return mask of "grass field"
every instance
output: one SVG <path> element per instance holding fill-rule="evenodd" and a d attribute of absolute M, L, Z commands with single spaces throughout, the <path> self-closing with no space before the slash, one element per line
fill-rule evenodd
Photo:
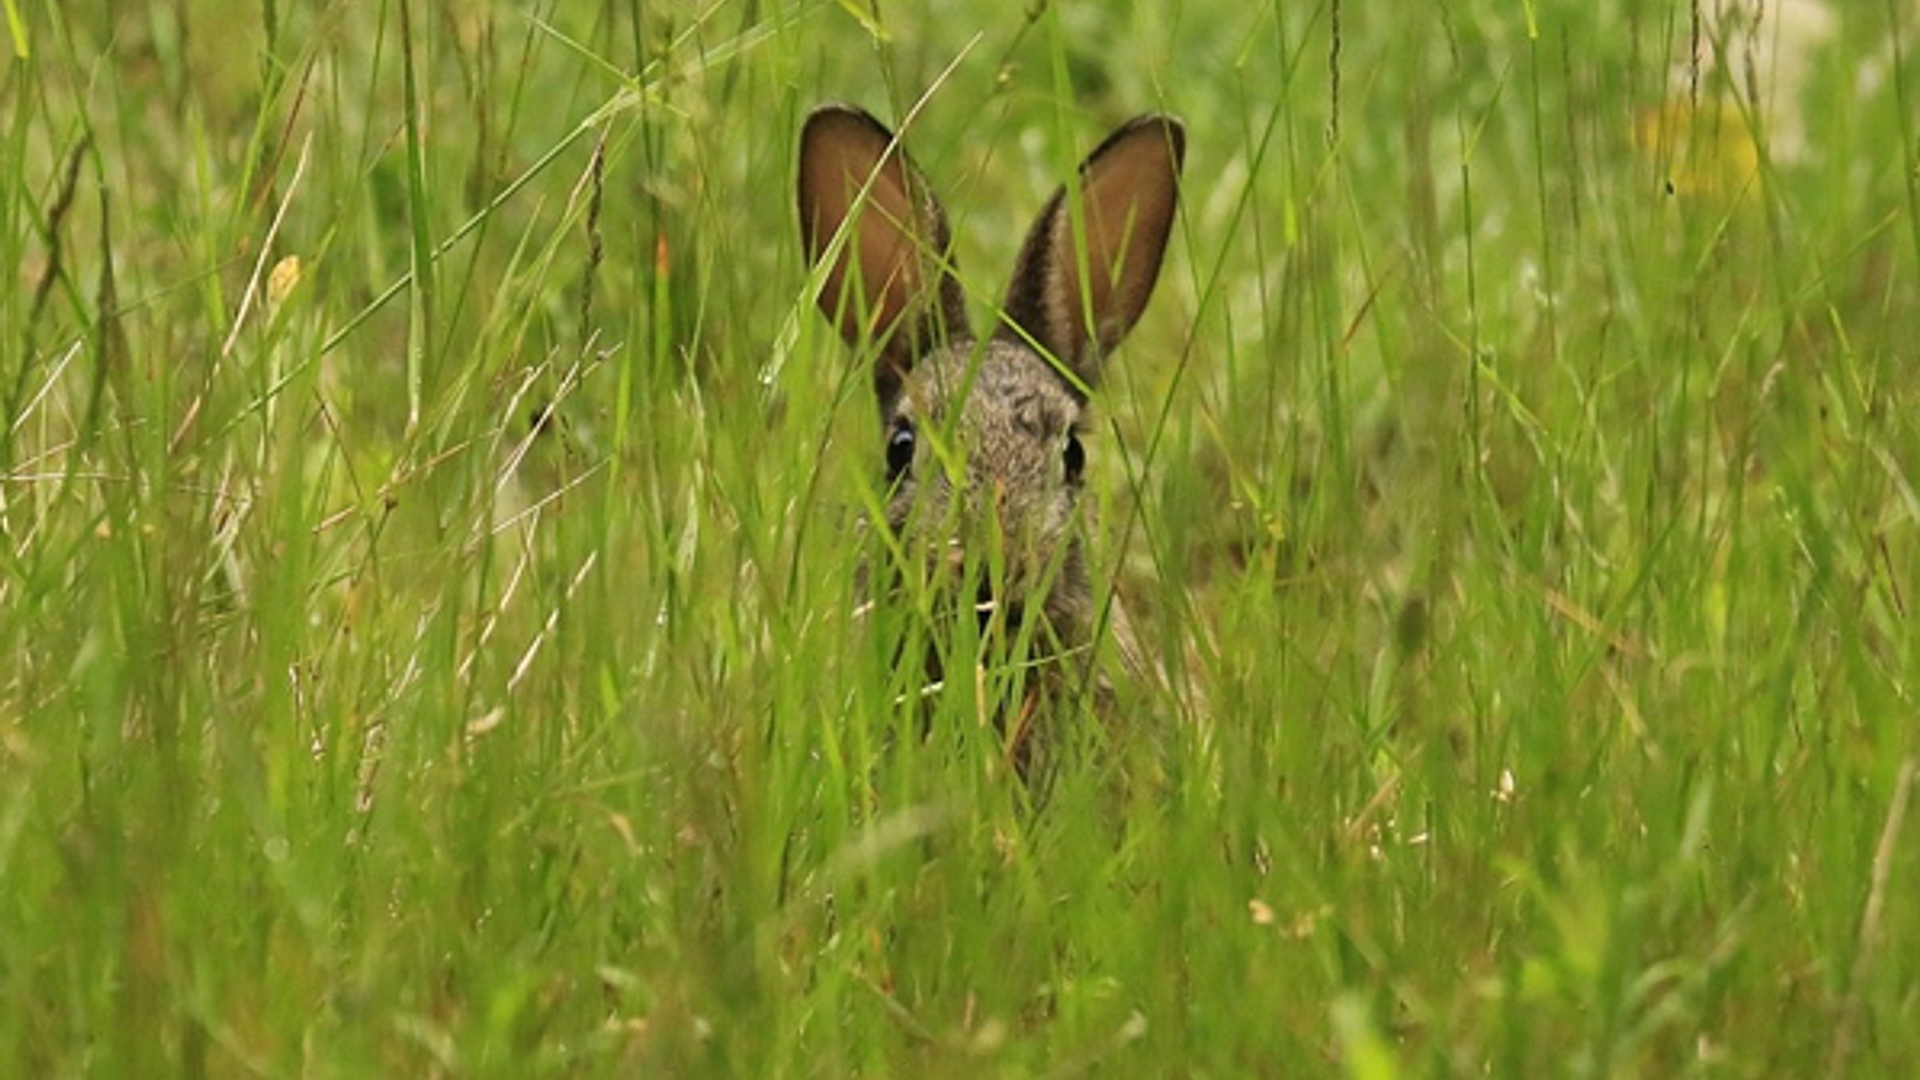
<path fill-rule="evenodd" d="M 9 1 L 0 152 L 0 530 L 0 1075 L 17 1077 L 1910 1076 L 1920 1055 L 1920 632 L 1920 8 L 1904 0 L 1732 4 L 1683 0 L 928 5 L 722 0 L 607 5 L 201 0 L 125 5 Z M 948 680 L 925 737 L 890 635 L 855 614 L 884 458 L 866 374 L 813 306 L 792 200 L 798 124 L 822 100 L 856 101 L 897 125 L 953 210 L 963 272 L 982 310 L 999 292 L 1027 219 L 1104 131 L 1141 110 L 1178 113 L 1189 129 L 1182 213 L 1158 294 L 1115 364 L 1089 450 L 1098 579 L 1124 597 L 1164 677 L 1122 683 L 1117 722 L 1071 713 L 1045 783 L 1017 783 L 986 714 L 995 683 Z"/>

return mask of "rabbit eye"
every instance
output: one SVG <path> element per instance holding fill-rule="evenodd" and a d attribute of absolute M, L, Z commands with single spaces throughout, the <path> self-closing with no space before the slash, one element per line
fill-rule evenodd
<path fill-rule="evenodd" d="M 913 460 L 915 445 L 915 432 L 910 422 L 901 419 L 895 425 L 888 439 L 886 451 L 888 476 L 890 481 L 897 481 L 909 471 Z"/>
<path fill-rule="evenodd" d="M 1083 475 L 1085 464 L 1085 451 L 1076 433 L 1070 431 L 1067 436 L 1063 457 L 1066 481 L 1070 484 L 1080 484 Z"/>

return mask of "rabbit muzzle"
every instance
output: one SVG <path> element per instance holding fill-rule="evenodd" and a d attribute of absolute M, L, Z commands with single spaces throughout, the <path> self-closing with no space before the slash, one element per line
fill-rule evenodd
<path fill-rule="evenodd" d="M 919 585 L 931 590 L 940 626 L 971 614 L 984 650 L 1005 657 L 1009 644 L 1025 641 L 1028 658 L 1037 660 L 1084 644 L 1089 588 L 1071 500 L 1053 509 L 1038 522 L 1018 517 L 1010 521 L 991 509 L 977 515 L 972 508 L 979 501 L 957 494 L 957 508 L 946 515 L 925 507 L 954 526 L 913 541 L 917 514 L 901 517 L 895 527 L 908 542 L 903 549 L 922 553 L 919 567 L 902 567 L 902 578 L 917 578 Z"/>

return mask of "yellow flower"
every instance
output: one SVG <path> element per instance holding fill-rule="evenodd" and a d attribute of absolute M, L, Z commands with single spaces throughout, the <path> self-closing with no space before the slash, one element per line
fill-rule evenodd
<path fill-rule="evenodd" d="M 1760 155 L 1747 115 L 1734 105 L 1717 98 L 1700 100 L 1697 104 L 1679 97 L 1640 111 L 1634 126 L 1633 139 L 1636 149 L 1653 158 L 1663 171 L 1670 191 L 1679 195 L 1714 194 L 1739 194 L 1757 177 Z"/>
<path fill-rule="evenodd" d="M 300 283 L 302 276 L 302 266 L 298 255 L 288 255 L 279 260 L 270 272 L 267 285 L 267 298 L 270 305 L 276 307 L 282 303 Z"/>

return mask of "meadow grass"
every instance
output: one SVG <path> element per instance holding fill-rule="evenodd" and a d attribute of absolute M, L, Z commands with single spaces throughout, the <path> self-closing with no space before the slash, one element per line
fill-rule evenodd
<path fill-rule="evenodd" d="M 545 4 L 191 0 L 156 5 L 8 4 L 0 262 L 0 618 L 0 1074 L 12 1076 L 1906 1076 L 1920 1053 L 1920 826 L 1909 820 L 1920 741 L 1920 493 L 1919 11 L 1904 1 L 1734 7 L 1677 0 L 1167 5 Z M 851 100 L 898 124 L 954 214 L 963 277 L 982 307 L 998 294 L 1026 221 L 1103 131 L 1140 110 L 1178 113 L 1190 132 L 1182 214 L 1157 298 L 1114 364 L 1090 450 L 1099 575 L 1126 599 L 1161 676 L 1119 685 L 1120 719 L 1070 714 L 1042 779 L 1017 783 L 990 723 L 995 681 L 955 679 L 927 706 L 898 655 L 916 620 L 858 612 L 883 470 L 867 375 L 814 309 L 792 204 L 795 134 L 808 108 Z"/>

